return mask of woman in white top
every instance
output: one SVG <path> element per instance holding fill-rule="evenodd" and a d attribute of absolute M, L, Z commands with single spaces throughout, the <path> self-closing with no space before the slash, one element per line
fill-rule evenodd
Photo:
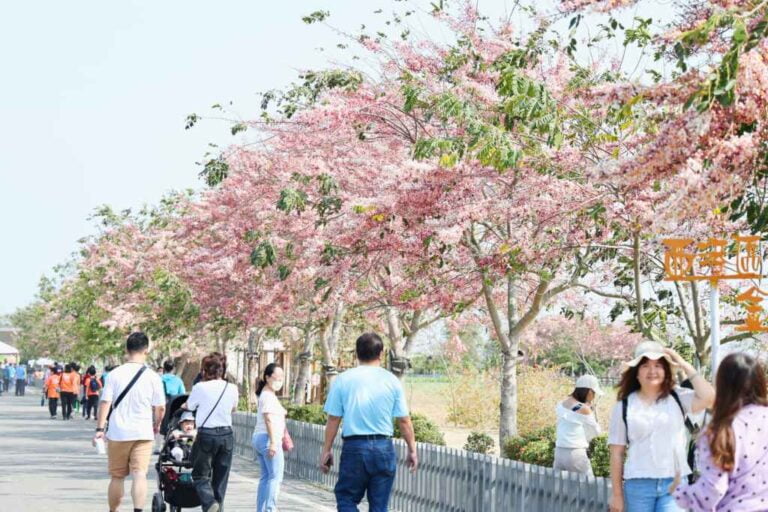
<path fill-rule="evenodd" d="M 592 475 L 593 473 L 590 461 L 587 455 L 587 449 L 591 440 L 600 434 L 600 429 L 591 406 L 596 395 L 602 394 L 597 378 L 592 375 L 582 375 L 577 381 L 573 393 L 556 406 L 557 421 L 555 453 L 553 469 L 561 470 Z"/>
<path fill-rule="evenodd" d="M 261 473 L 257 496 L 257 512 L 277 512 L 277 502 L 284 471 L 284 456 L 282 442 L 286 427 L 286 412 L 275 394 L 282 389 L 284 378 L 284 370 L 272 362 L 264 370 L 263 377 L 258 383 L 256 393 L 258 398 L 257 421 L 252 438 L 253 448 L 260 465 Z"/>
<path fill-rule="evenodd" d="M 610 468 L 613 490 L 610 505 L 610 512 L 671 512 L 680 510 L 670 492 L 681 478 L 691 473 L 687 460 L 688 433 L 685 424 L 685 416 L 713 406 L 715 393 L 713 387 L 689 364 L 674 351 L 654 342 L 642 342 L 635 348 L 635 359 L 627 363 L 621 379 L 618 401 L 613 410 L 609 430 Z M 676 387 L 672 367 L 682 369 L 692 383 L 693 390 Z"/>
<path fill-rule="evenodd" d="M 201 371 L 202 381 L 195 384 L 185 405 L 188 410 L 196 411 L 197 437 L 193 445 L 191 457 L 193 466 L 192 477 L 204 512 L 219 512 L 223 504 L 232 460 L 234 441 L 232 426 L 232 413 L 236 411 L 238 400 L 237 386 L 228 383 L 224 378 L 226 371 L 226 357 L 214 353 L 203 358 Z"/>

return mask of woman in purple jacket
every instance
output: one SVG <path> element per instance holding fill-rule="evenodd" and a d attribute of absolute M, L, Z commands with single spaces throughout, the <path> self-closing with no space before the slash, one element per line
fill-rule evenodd
<path fill-rule="evenodd" d="M 695 483 L 680 486 L 673 492 L 678 505 L 688 510 L 699 511 L 724 511 L 739 512 L 768 510 L 768 425 L 768 402 L 764 367 L 753 357 L 744 353 L 735 353 L 726 357 L 719 366 L 716 381 L 716 395 L 711 422 L 697 443 L 699 478 Z"/>

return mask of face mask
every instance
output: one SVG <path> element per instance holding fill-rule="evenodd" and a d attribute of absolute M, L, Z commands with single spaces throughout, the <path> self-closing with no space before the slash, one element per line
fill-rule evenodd
<path fill-rule="evenodd" d="M 283 381 L 272 381 L 270 385 L 274 391 L 279 391 L 282 389 L 283 385 Z"/>

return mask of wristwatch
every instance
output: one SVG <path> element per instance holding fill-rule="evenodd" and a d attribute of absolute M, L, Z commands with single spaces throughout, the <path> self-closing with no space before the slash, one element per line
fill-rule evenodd
<path fill-rule="evenodd" d="M 103 432 L 106 430 L 103 428 L 97 428 L 94 430 L 98 433 L 99 432 Z"/>

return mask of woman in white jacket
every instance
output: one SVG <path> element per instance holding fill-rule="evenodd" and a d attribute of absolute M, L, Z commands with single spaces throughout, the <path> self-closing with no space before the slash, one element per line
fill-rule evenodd
<path fill-rule="evenodd" d="M 557 469 L 592 475 L 593 473 L 590 461 L 587 455 L 587 449 L 591 440 L 600 434 L 600 428 L 596 420 L 595 414 L 591 406 L 596 395 L 602 394 L 597 378 L 592 375 L 582 375 L 577 381 L 573 393 L 557 405 L 556 410 L 557 418 L 556 443 L 553 469 Z"/>

